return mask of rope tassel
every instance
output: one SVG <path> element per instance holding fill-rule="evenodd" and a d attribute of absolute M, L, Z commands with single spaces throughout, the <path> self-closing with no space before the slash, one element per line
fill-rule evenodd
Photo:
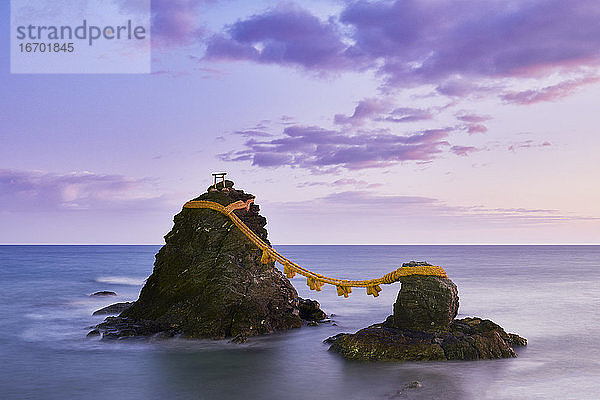
<path fill-rule="evenodd" d="M 348 286 L 337 286 L 337 295 L 340 296 L 344 296 L 346 299 L 352 291 L 352 288 Z"/>
<path fill-rule="evenodd" d="M 379 292 L 382 290 L 379 285 L 375 285 L 371 286 L 367 286 L 367 295 L 374 295 L 372 296 L 377 297 L 379 296 Z"/>
<path fill-rule="evenodd" d="M 296 274 L 293 267 L 289 263 L 285 263 L 284 266 L 284 273 L 288 279 L 292 279 Z"/>
<path fill-rule="evenodd" d="M 272 255 L 269 249 L 265 248 L 263 251 L 261 258 L 261 262 L 264 264 L 267 264 L 275 261 L 274 257 Z"/>
<path fill-rule="evenodd" d="M 307 284 L 311 290 L 321 291 L 322 290 L 321 288 L 324 284 L 324 283 L 313 277 L 307 277 Z"/>

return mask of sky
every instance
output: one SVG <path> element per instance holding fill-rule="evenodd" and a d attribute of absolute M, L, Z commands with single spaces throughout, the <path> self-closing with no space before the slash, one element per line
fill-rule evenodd
<path fill-rule="evenodd" d="M 480 1 L 476 0 L 318 1 L 152 0 L 152 74 L 10 74 L 10 2 L 0 2 L 0 243 L 161 244 L 182 204 L 207 190 L 213 172 L 226 171 L 237 188 L 254 194 L 268 223 L 269 239 L 275 244 L 600 244 L 600 112 L 600 3 L 594 0 L 565 1 Z M 128 0 L 112 0 L 125 6 Z"/>

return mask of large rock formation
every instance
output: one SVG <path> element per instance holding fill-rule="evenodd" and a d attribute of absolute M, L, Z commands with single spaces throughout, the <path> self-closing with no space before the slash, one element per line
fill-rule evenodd
<path fill-rule="evenodd" d="M 261 251 L 244 236 L 228 217 L 211 209 L 184 209 L 174 217 L 174 227 L 165 237 L 166 243 L 157 254 L 153 273 L 148 279 L 137 301 L 117 317 L 110 317 L 98 327 L 104 338 L 155 334 L 168 335 L 182 334 L 187 337 L 218 339 L 232 337 L 242 338 L 300 327 L 302 323 L 299 314 L 299 298 L 294 288 L 273 263 L 261 264 Z M 225 186 L 221 183 L 194 200 L 208 200 L 227 205 L 238 200 L 246 201 L 255 197 L 240 190 L 234 190 L 232 181 L 225 181 Z M 266 219 L 259 214 L 259 205 L 252 204 L 249 209 L 235 210 L 236 215 L 263 240 L 267 242 Z"/>
<path fill-rule="evenodd" d="M 330 350 L 339 353 L 349 359 L 372 360 L 468 360 L 517 357 L 512 347 L 526 345 L 526 340 L 514 334 L 507 333 L 498 325 L 490 321 L 477 318 L 454 319 L 458 311 L 458 292 L 456 286 L 450 279 L 431 276 L 414 275 L 401 278 L 401 288 L 394 306 L 394 314 L 388 317 L 385 322 L 361 330 L 354 334 L 339 334 L 325 341 L 331 343 Z M 403 264 L 403 268 L 430 264 L 413 262 Z"/>

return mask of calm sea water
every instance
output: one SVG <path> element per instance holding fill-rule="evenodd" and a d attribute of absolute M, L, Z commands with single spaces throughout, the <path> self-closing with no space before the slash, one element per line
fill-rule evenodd
<path fill-rule="evenodd" d="M 518 359 L 466 362 L 427 362 L 393 363 L 349 362 L 329 352 L 321 340 L 341 332 L 352 332 L 383 319 L 390 313 L 400 285 L 386 286 L 377 300 L 357 288 L 348 299 L 338 298 L 333 287 L 326 287 L 322 293 L 310 292 L 301 278 L 292 279 L 301 296 L 318 299 L 326 312 L 334 314 L 335 323 L 252 339 L 242 345 L 200 340 L 143 340 L 108 342 L 85 338 L 89 328 L 104 318 L 90 316 L 94 310 L 117 301 L 135 300 L 146 277 L 151 273 L 154 255 L 160 246 L 0 246 L 0 399 L 384 399 L 388 398 L 427 399 L 600 399 L 600 246 L 275 246 L 282 253 L 316 271 L 338 277 L 354 279 L 379 276 L 410 260 L 425 260 L 445 267 L 451 279 L 458 285 L 460 298 L 459 317 L 476 315 L 490 319 L 530 340 L 528 347 L 518 351 Z M 88 295 L 99 290 L 117 291 L 118 297 L 95 298 Z M 404 385 L 414 380 L 421 382 L 422 388 L 401 391 Z"/>

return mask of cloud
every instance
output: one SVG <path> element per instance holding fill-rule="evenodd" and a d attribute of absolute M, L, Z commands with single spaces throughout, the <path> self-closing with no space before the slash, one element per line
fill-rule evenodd
<path fill-rule="evenodd" d="M 199 22 L 201 15 L 202 7 L 218 2 L 216 0 L 152 0 L 151 4 L 152 20 L 152 41 L 154 46 L 165 47 L 191 44 L 201 38 L 207 33 L 207 29 Z"/>
<path fill-rule="evenodd" d="M 595 83 L 597 79 L 587 79 L 585 71 L 596 70 L 600 64 L 600 23 L 600 4 L 594 0 L 567 2 L 560 0 L 535 0 L 524 2 L 491 0 L 433 1 L 398 0 L 394 1 L 355 1 L 346 3 L 339 14 L 324 20 L 297 6 L 286 4 L 235 22 L 206 39 L 205 60 L 239 60 L 299 67 L 319 74 L 335 72 L 373 70 L 384 80 L 383 88 L 407 88 L 422 85 L 435 85 L 438 94 L 462 98 L 471 95 L 502 95 L 505 101 L 523 104 L 554 99 L 570 94 L 575 87 Z M 560 81 L 553 87 L 521 93 L 507 92 L 507 88 L 521 79 L 550 77 L 558 76 Z M 359 108 L 355 117 L 339 116 L 338 123 L 361 121 Z"/>
<path fill-rule="evenodd" d="M 469 134 L 482 133 L 486 133 L 488 130 L 486 126 L 482 124 L 468 124 L 464 127 L 466 127 L 466 129 Z"/>
<path fill-rule="evenodd" d="M 460 121 L 465 123 L 462 129 L 466 130 L 469 135 L 479 133 L 486 133 L 488 130 L 486 126 L 481 123 L 493 118 L 487 115 L 480 115 L 472 113 L 462 111 L 455 114 L 455 117 Z"/>
<path fill-rule="evenodd" d="M 341 178 L 331 182 L 321 181 L 313 181 L 300 183 L 296 186 L 299 188 L 318 186 L 333 187 L 337 187 L 352 186 L 358 188 L 374 188 L 383 186 L 383 184 L 377 183 L 371 183 L 367 181 L 363 180 L 359 180 L 352 178 Z"/>
<path fill-rule="evenodd" d="M 411 122 L 429 120 L 433 119 L 433 109 L 422 109 L 406 107 L 400 107 L 391 111 L 391 113 L 385 117 L 380 120 L 390 122 Z"/>
<path fill-rule="evenodd" d="M 221 79 L 226 75 L 225 71 L 213 68 L 201 67 L 196 67 L 195 70 L 199 71 L 203 74 L 202 77 L 204 79 Z M 197 59 L 194 57 L 190 57 L 193 60 Z"/>
<path fill-rule="evenodd" d="M 541 148 L 550 147 L 551 143 L 547 141 L 541 142 L 543 143 L 536 142 L 533 140 L 524 140 L 526 141 L 515 142 L 511 144 L 508 146 L 508 150 L 511 151 L 515 152 L 520 149 L 537 148 Z"/>
<path fill-rule="evenodd" d="M 332 21 L 322 21 L 307 11 L 290 4 L 283 4 L 262 14 L 254 15 L 244 20 L 240 20 L 228 26 L 225 32 L 212 35 L 207 41 L 207 46 L 205 56 L 205 60 L 248 60 L 263 63 L 273 63 L 283 65 L 294 65 L 313 70 L 337 70 L 344 64 L 350 62 L 342 55 L 346 47 L 338 31 L 338 26 Z"/>
<path fill-rule="evenodd" d="M 339 124 L 361 125 L 365 120 L 373 118 L 387 111 L 390 106 L 390 101 L 383 99 L 369 98 L 367 99 L 361 100 L 355 108 L 352 115 L 348 116 L 341 114 L 336 114 L 334 117 L 334 123 Z"/>
<path fill-rule="evenodd" d="M 88 172 L 78 172 L 67 174 L 55 174 L 38 171 L 23 171 L 8 169 L 0 169 L 0 207 L 5 211 L 98 210 L 119 210 L 131 208 L 144 209 L 159 207 L 164 204 L 163 199 L 152 191 L 147 180 L 129 178 L 118 175 L 105 175 Z"/>
<path fill-rule="evenodd" d="M 454 76 L 444 80 L 435 87 L 435 92 L 442 95 L 454 98 L 462 98 L 472 96 L 474 95 L 480 97 L 497 93 L 501 88 L 498 84 L 480 83 L 473 79 L 460 76 Z"/>
<path fill-rule="evenodd" d="M 166 69 L 160 69 L 158 70 L 152 71 L 152 75 L 163 76 L 171 77 L 172 78 L 176 78 L 189 75 L 189 71 L 181 71 Z"/>
<path fill-rule="evenodd" d="M 394 218 L 409 219 L 416 219 L 424 222 L 433 220 L 438 226 L 448 221 L 467 222 L 484 222 L 514 224 L 543 224 L 558 223 L 566 221 L 584 221 L 599 220 L 600 218 L 566 213 L 553 209 L 532 209 L 521 207 L 487 207 L 479 205 L 467 206 L 454 206 L 438 199 L 422 196 L 377 194 L 371 190 L 358 190 L 333 193 L 310 201 L 278 203 L 289 212 L 296 213 L 310 212 L 327 214 L 346 213 L 349 207 L 361 214 L 366 213 L 365 217 L 385 217 L 387 222 Z"/>
<path fill-rule="evenodd" d="M 386 131 L 374 131 L 357 134 L 350 134 L 335 130 L 329 130 L 314 126 L 291 126 L 283 129 L 283 136 L 267 140 L 249 139 L 245 142 L 245 149 L 220 155 L 221 159 L 227 161 L 251 161 L 254 166 L 271 167 L 290 166 L 316 170 L 329 167 L 343 167 L 349 169 L 359 169 L 379 167 L 410 160 L 424 161 L 433 159 L 445 147 L 449 146 L 446 138 L 452 130 L 451 128 L 425 130 L 404 136 L 392 134 Z"/>
<path fill-rule="evenodd" d="M 556 84 L 537 89 L 518 91 L 510 91 L 500 96 L 502 100 L 508 103 L 519 104 L 531 104 L 540 102 L 557 100 L 568 96 L 575 92 L 578 89 L 583 86 L 600 81 L 600 77 L 596 76 L 590 76 L 582 78 L 569 80 Z"/>
<path fill-rule="evenodd" d="M 451 146 L 451 151 L 455 154 L 459 156 L 466 156 L 470 154 L 471 152 L 480 151 L 481 149 L 471 146 Z"/>
<path fill-rule="evenodd" d="M 340 125 L 345 125 L 358 126 L 362 125 L 367 121 L 390 122 L 396 123 L 420 121 L 433 119 L 434 114 L 439 112 L 440 108 L 423 109 L 407 107 L 398 107 L 394 108 L 393 102 L 388 98 L 379 99 L 375 98 L 368 98 L 359 101 L 352 115 L 336 114 L 334 117 L 334 123 Z"/>
<path fill-rule="evenodd" d="M 261 130 L 253 129 L 249 129 L 245 130 L 235 131 L 232 133 L 235 135 L 239 135 L 248 138 L 259 138 L 269 137 L 273 136 L 269 133 Z"/>
<path fill-rule="evenodd" d="M 319 200 L 327 203 L 343 205 L 355 205 L 365 206 L 371 208 L 375 208 L 380 207 L 383 211 L 387 207 L 389 212 L 398 207 L 421 207 L 425 205 L 429 206 L 444 207 L 437 199 L 420 196 L 394 195 L 381 195 L 375 194 L 369 191 L 348 191 L 330 194 L 319 199 Z"/>
<path fill-rule="evenodd" d="M 447 120 L 438 128 L 400 134 L 392 133 L 400 124 L 435 120 L 465 98 L 499 96 L 505 103 L 524 104 L 552 100 L 567 96 L 579 88 L 600 81 L 595 71 L 600 65 L 600 24 L 595 23 L 600 17 L 600 4 L 587 0 L 571 4 L 556 0 L 535 0 L 524 2 L 491 0 L 484 2 L 474 0 L 425 2 L 413 0 L 343 2 L 340 14 L 324 19 L 298 6 L 287 3 L 236 21 L 206 39 L 206 52 L 202 60 L 246 61 L 296 67 L 319 74 L 339 73 L 345 71 L 373 71 L 382 83 L 379 97 L 368 97 L 358 101 L 352 112 L 334 114 L 332 129 L 286 121 L 287 126 L 281 134 L 269 136 L 267 129 L 247 129 L 236 132 L 246 138 L 243 148 L 219 155 L 224 161 L 246 161 L 257 167 L 274 167 L 289 166 L 308 169 L 314 173 L 338 172 L 339 168 L 356 169 L 384 167 L 406 161 L 430 162 L 442 154 L 465 156 L 484 149 L 473 146 L 453 144 L 449 137 L 452 132 L 463 132 L 471 135 L 487 133 L 489 116 L 462 110 L 454 113 L 457 122 L 449 128 Z M 421 108 L 395 103 L 393 93 L 412 87 L 421 87 L 429 93 L 423 96 L 451 102 L 445 106 Z M 519 142 L 501 145 L 511 151 L 523 148 L 545 147 L 551 144 Z"/>
<path fill-rule="evenodd" d="M 455 115 L 457 119 L 464 122 L 473 123 L 480 123 L 492 119 L 492 117 L 488 115 L 477 115 L 479 114 L 470 113 L 462 111 L 463 112 L 460 112 Z"/>
<path fill-rule="evenodd" d="M 392 2 L 384 1 L 366 2 L 362 1 L 350 3 L 340 16 L 340 21 L 353 27 L 352 39 L 356 42 L 346 52 L 356 58 L 379 59 L 384 61 L 380 71 L 384 74 L 389 84 L 396 86 L 408 86 L 418 83 L 435 83 L 457 77 L 477 78 L 546 75 L 559 69 L 582 65 L 597 66 L 600 60 L 597 50 L 600 40 L 600 26 L 596 23 L 600 16 L 600 5 L 592 0 L 569 3 L 558 0 L 543 0 L 523 2 L 466 0 L 458 2 L 452 1 L 421 2 L 413 0 L 400 0 Z"/>

